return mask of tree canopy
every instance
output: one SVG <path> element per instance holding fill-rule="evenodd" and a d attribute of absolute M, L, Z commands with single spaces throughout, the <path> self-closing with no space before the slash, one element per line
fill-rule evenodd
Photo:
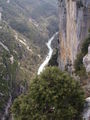
<path fill-rule="evenodd" d="M 32 81 L 29 91 L 26 95 L 23 95 L 16 99 L 13 104 L 12 108 L 12 112 L 15 119 L 16 120 L 73 120 L 78 118 L 80 120 L 80 116 L 83 109 L 84 101 L 84 95 L 83 91 L 80 86 L 78 82 L 76 81 L 66 73 L 65 72 L 61 72 L 57 67 L 48 67 L 40 76 L 36 76 Z"/>

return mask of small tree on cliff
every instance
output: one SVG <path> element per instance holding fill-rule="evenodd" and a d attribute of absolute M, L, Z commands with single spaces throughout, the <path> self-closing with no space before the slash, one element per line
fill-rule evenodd
<path fill-rule="evenodd" d="M 90 44 L 90 33 L 88 37 L 88 38 L 84 40 L 84 43 L 83 41 L 80 53 L 77 54 L 77 59 L 76 59 L 74 64 L 75 70 L 76 73 L 80 76 L 85 76 L 86 74 L 86 70 L 83 64 L 83 60 L 84 56 L 88 53 L 88 48 Z"/>
<path fill-rule="evenodd" d="M 58 68 L 54 67 L 48 67 L 40 76 L 36 76 L 36 78 L 32 81 L 29 92 L 27 95 L 19 97 L 19 98 L 15 100 L 13 106 L 12 105 L 12 110 L 13 114 L 16 119 L 17 120 L 72 120 L 77 119 L 77 115 L 79 120 L 81 119 L 79 118 L 83 109 L 84 101 L 84 95 L 82 90 L 79 84 L 71 77 L 65 73 L 60 71 Z"/>

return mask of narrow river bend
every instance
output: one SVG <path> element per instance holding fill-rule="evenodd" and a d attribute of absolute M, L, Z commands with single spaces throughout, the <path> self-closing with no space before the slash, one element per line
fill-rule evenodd
<path fill-rule="evenodd" d="M 48 41 L 46 44 L 48 48 L 49 51 L 44 61 L 40 66 L 38 70 L 38 73 L 36 74 L 40 75 L 40 74 L 45 68 L 48 64 L 48 63 L 52 56 L 53 52 L 53 50 L 51 46 L 52 42 L 58 33 L 57 31 Z"/>

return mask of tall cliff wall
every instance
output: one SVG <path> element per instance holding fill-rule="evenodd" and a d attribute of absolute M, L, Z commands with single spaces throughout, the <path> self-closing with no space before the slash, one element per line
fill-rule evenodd
<path fill-rule="evenodd" d="M 86 37 L 88 33 L 88 29 L 90 28 L 90 0 L 58 0 L 59 2 L 59 17 L 60 23 L 59 21 L 60 34 L 59 38 L 60 42 L 60 48 L 59 61 L 59 65 L 62 70 L 66 69 L 65 68 L 65 65 L 69 64 L 69 63 L 73 65 L 75 59 L 78 51 L 79 49 L 80 44 Z"/>

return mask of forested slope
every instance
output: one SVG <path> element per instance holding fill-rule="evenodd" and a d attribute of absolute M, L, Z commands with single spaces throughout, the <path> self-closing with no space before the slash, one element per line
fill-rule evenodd
<path fill-rule="evenodd" d="M 58 24 L 55 28 L 54 25 L 58 23 L 57 12 L 56 3 L 55 1 L 51 2 L 48 0 L 47 1 L 39 0 L 39 2 L 31 0 L 0 0 L 0 12 L 2 15 L 2 20 L 0 20 L 0 119 L 5 112 L 5 108 L 7 108 L 7 106 L 10 96 L 12 96 L 12 100 L 18 95 L 24 92 L 28 89 L 28 84 L 37 71 L 38 67 L 40 64 L 47 51 L 45 44 L 49 37 L 51 35 L 58 30 Z M 46 9 L 47 4 L 48 5 L 48 9 Z"/>

